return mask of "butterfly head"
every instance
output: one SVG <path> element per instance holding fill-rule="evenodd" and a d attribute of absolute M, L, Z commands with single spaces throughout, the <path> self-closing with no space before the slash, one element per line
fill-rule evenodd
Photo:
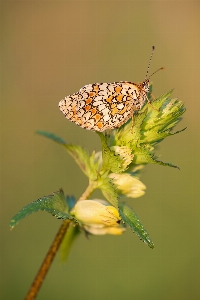
<path fill-rule="evenodd" d="M 147 79 L 143 81 L 142 84 L 142 90 L 146 93 L 150 92 L 149 91 L 150 83 L 149 79 Z"/>

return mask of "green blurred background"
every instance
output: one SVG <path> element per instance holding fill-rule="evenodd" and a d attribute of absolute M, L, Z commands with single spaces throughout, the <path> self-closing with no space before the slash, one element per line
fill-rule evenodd
<path fill-rule="evenodd" d="M 60 225 L 61 221 L 44 212 L 34 214 L 23 221 L 10 233 L 8 225 L 11 218 L 19 210 L 28 203 L 63 187 L 65 193 L 79 197 L 87 185 L 87 180 L 69 156 L 56 144 L 35 134 L 36 129 L 51 131 L 60 136 L 68 142 L 82 145 L 91 151 L 100 149 L 99 139 L 95 133 L 80 128 L 65 119 L 58 108 L 58 102 L 65 96 L 78 91 L 83 85 L 96 82 L 110 82 L 124 80 L 139 82 L 144 79 L 152 45 L 156 48 L 149 73 L 164 65 L 165 71 L 157 73 L 152 79 L 154 83 L 153 95 L 158 96 L 174 88 L 173 96 L 177 97 L 185 103 L 187 111 L 177 129 L 188 127 L 186 131 L 161 143 L 157 151 L 161 160 L 178 165 L 181 170 L 154 165 L 146 167 L 141 178 L 148 188 L 144 197 L 127 201 L 136 211 L 155 244 L 155 249 L 151 250 L 129 230 L 121 237 L 107 236 L 86 238 L 82 235 L 74 245 L 67 264 L 61 264 L 57 256 L 43 285 L 37 299 L 132 299 L 143 300 L 200 299 L 199 280 L 199 254 L 200 250 L 199 231 L 199 141 L 200 112 L 199 101 L 200 38 L 200 1 L 1 1 L 2 65 L 1 116 L 1 287 L 1 299 L 23 299 Z"/>

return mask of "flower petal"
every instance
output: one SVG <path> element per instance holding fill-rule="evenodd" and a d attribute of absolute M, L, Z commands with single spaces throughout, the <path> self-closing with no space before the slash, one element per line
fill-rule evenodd
<path fill-rule="evenodd" d="M 94 200 L 83 200 L 79 202 L 75 205 L 75 206 L 72 213 L 76 216 L 76 218 L 86 225 L 95 224 L 100 224 L 108 226 L 114 226 L 118 225 L 121 219 L 119 215 L 118 211 L 115 207 L 111 206 L 106 206 Z"/>
<path fill-rule="evenodd" d="M 136 198 L 141 196 L 144 195 L 146 187 L 140 180 L 132 176 L 131 174 L 127 173 L 119 174 L 115 173 L 111 173 L 109 176 L 113 179 L 114 184 L 116 185 L 118 189 L 122 194 L 128 196 L 126 197 Z"/>
<path fill-rule="evenodd" d="M 119 227 L 121 226 L 115 227 L 110 227 L 106 226 L 99 228 L 98 228 L 94 226 L 84 226 L 85 230 L 94 235 L 102 235 L 109 234 L 116 235 L 120 235 L 127 229 L 124 227 Z"/>

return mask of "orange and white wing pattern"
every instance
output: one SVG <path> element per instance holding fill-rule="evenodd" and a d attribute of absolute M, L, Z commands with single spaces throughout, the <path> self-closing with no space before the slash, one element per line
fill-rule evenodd
<path fill-rule="evenodd" d="M 142 83 L 137 84 L 125 81 L 110 83 L 97 83 L 86 85 L 80 89 L 80 91 L 66 97 L 59 102 L 59 107 L 67 119 L 75 123 L 81 127 L 90 130 L 102 132 L 108 129 L 112 129 L 120 127 L 123 124 L 133 115 L 135 110 L 140 110 L 148 96 L 146 94 L 149 90 L 149 80 L 146 80 Z"/>

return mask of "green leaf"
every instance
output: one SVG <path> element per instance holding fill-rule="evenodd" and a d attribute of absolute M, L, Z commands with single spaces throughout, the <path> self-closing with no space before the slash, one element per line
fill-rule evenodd
<path fill-rule="evenodd" d="M 106 136 L 105 136 L 101 133 L 97 132 L 101 140 L 102 146 L 102 160 L 103 158 L 102 167 L 102 172 L 109 170 L 114 173 L 120 173 L 124 171 L 125 170 L 124 166 L 124 162 L 120 155 L 116 155 L 115 151 L 111 150 L 112 149 L 108 146 Z"/>
<path fill-rule="evenodd" d="M 143 240 L 150 248 L 154 248 L 154 244 L 150 238 L 149 235 L 139 220 L 135 212 L 127 205 L 123 203 L 119 203 L 119 211 L 122 218 L 123 222 L 131 228 L 133 232 L 135 232 L 141 240 Z"/>
<path fill-rule="evenodd" d="M 145 134 L 143 134 L 145 142 L 140 141 L 140 145 L 144 145 L 148 142 L 149 143 L 153 145 L 151 146 L 155 146 L 155 145 L 160 142 L 165 138 L 169 136 L 171 136 L 179 133 L 185 130 L 188 127 L 184 128 L 175 132 L 171 132 L 171 128 L 169 129 L 162 130 L 158 131 L 157 132 L 154 127 L 154 130 L 150 130 L 143 133 Z"/>
<path fill-rule="evenodd" d="M 98 182 L 98 188 L 101 189 L 102 192 L 104 196 L 110 204 L 111 203 L 114 207 L 118 208 L 118 194 L 114 185 L 112 182 L 112 180 L 108 177 L 103 176 L 103 177 L 100 178 Z"/>
<path fill-rule="evenodd" d="M 128 122 L 118 129 L 115 136 L 115 141 L 116 145 L 120 145 L 121 146 L 125 144 L 125 145 L 129 145 L 133 150 L 135 148 L 139 141 L 141 136 L 141 127 L 144 120 L 147 114 L 148 109 L 147 108 L 142 111 L 138 111 L 138 112 L 134 114 L 133 118 L 129 119 Z M 146 107 L 147 103 L 145 106 Z"/>
<path fill-rule="evenodd" d="M 11 219 L 10 224 L 11 229 L 15 227 L 22 219 L 34 212 L 41 211 L 46 211 L 50 213 L 59 219 L 64 219 L 62 220 L 69 219 L 73 219 L 73 217 L 69 214 L 65 199 L 63 190 L 61 189 L 57 192 L 55 192 L 51 195 L 40 198 L 38 200 L 34 201 L 23 208 Z"/>
<path fill-rule="evenodd" d="M 78 236 L 80 232 L 79 226 L 75 226 L 75 224 L 71 223 L 69 227 L 61 244 L 60 249 L 60 257 L 62 262 L 66 262 L 70 251 L 71 247 L 75 240 Z"/>
<path fill-rule="evenodd" d="M 51 133 L 43 131 L 37 131 L 37 133 L 46 137 L 58 143 L 63 146 L 67 151 L 74 159 L 79 166 L 80 168 L 83 172 L 89 179 L 94 180 L 97 178 L 97 171 L 96 169 L 97 167 L 94 162 L 93 155 L 90 157 L 85 149 L 77 145 L 67 144 L 59 137 Z"/>
<path fill-rule="evenodd" d="M 141 128 L 143 132 L 154 131 L 162 131 L 168 129 L 172 129 L 180 120 L 181 115 L 185 112 L 185 108 L 182 102 L 177 100 L 178 99 L 171 99 L 170 96 L 172 91 L 169 92 L 169 93 L 162 95 L 151 103 L 153 107 L 149 107 L 148 109 L 148 113 L 143 123 Z M 155 109 L 152 108 L 154 107 Z"/>
<path fill-rule="evenodd" d="M 134 156 L 133 163 L 136 164 L 143 164 L 152 163 L 156 163 L 154 159 L 153 160 L 153 155 L 151 151 L 150 151 L 148 147 L 142 146 L 144 147 L 137 147 L 134 152 Z"/>
<path fill-rule="evenodd" d="M 96 167 L 94 161 L 91 160 L 86 150 L 79 146 L 71 145 L 65 145 L 66 149 L 71 156 L 72 156 L 83 172 L 90 180 L 96 180 L 97 178 L 97 174 Z"/>
<path fill-rule="evenodd" d="M 170 163 L 166 163 L 158 160 L 156 158 L 152 153 L 152 152 L 149 148 L 144 146 L 142 147 L 137 147 L 135 150 L 134 155 L 133 164 L 145 164 L 149 163 L 154 164 L 158 164 L 163 166 L 167 166 L 180 169 L 179 168 L 179 167 Z"/>
<path fill-rule="evenodd" d="M 52 133 L 44 131 L 43 131 L 40 130 L 36 131 L 36 133 L 45 137 L 51 139 L 56 142 L 62 145 L 66 145 L 66 142 L 59 137 Z"/>
<path fill-rule="evenodd" d="M 177 166 L 171 163 L 167 163 L 157 160 L 154 156 L 153 158 L 154 162 L 157 164 L 164 166 L 172 167 L 180 170 L 181 169 Z"/>

